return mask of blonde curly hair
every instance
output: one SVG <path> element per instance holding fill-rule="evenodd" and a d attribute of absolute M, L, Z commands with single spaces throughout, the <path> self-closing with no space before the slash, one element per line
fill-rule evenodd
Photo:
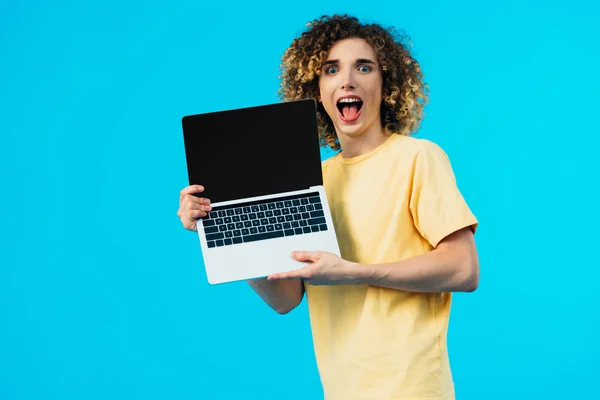
<path fill-rule="evenodd" d="M 318 83 L 322 65 L 334 43 L 340 40 L 350 38 L 361 38 L 372 46 L 376 53 L 382 74 L 384 100 L 381 105 L 381 124 L 388 132 L 403 135 L 410 135 L 417 132 L 424 115 L 424 107 L 428 101 L 428 86 L 423 80 L 424 76 L 418 63 L 410 53 L 410 38 L 405 34 L 398 33 L 393 27 L 385 28 L 378 24 L 363 24 L 355 17 L 344 15 L 323 16 L 308 23 L 308 29 L 295 39 L 282 56 L 279 96 L 282 101 L 289 101 L 310 98 L 317 99 L 320 93 Z M 335 151 L 340 150 L 340 144 L 331 119 L 326 112 L 322 103 L 318 102 L 317 113 L 319 124 L 319 133 L 321 145 L 330 147 Z"/>

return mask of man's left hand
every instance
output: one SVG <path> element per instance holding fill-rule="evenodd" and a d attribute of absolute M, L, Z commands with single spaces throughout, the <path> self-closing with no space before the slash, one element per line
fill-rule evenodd
<path fill-rule="evenodd" d="M 357 283 L 357 268 L 358 264 L 347 261 L 336 255 L 328 252 L 314 251 L 296 251 L 292 253 L 292 257 L 297 260 L 303 262 L 309 262 L 308 266 L 295 270 L 281 273 L 273 274 L 268 277 L 269 280 L 302 278 L 311 285 L 333 285 L 352 284 Z"/>

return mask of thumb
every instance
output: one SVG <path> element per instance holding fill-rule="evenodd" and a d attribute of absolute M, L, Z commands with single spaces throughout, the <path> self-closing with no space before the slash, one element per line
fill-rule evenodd
<path fill-rule="evenodd" d="M 320 254 L 320 252 L 312 251 L 293 251 L 292 253 L 292 257 L 297 260 L 300 261 L 317 261 Z"/>

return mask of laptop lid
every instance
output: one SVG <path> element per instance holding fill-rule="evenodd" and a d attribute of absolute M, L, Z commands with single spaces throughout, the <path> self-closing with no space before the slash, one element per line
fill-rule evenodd
<path fill-rule="evenodd" d="M 315 99 L 304 99 L 295 101 L 186 116 L 182 118 L 182 123 L 189 183 L 203 185 L 206 189 L 201 195 L 210 199 L 212 203 L 306 189 L 312 186 L 323 185 Z"/>

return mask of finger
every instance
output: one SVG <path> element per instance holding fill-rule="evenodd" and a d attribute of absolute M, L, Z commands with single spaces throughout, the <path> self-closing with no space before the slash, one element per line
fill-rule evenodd
<path fill-rule="evenodd" d="M 292 271 L 290 272 L 273 274 L 267 277 L 267 280 L 271 281 L 274 280 L 285 280 L 297 278 L 301 278 L 300 274 L 296 271 Z"/>
<path fill-rule="evenodd" d="M 189 194 L 200 193 L 204 191 L 204 187 L 201 185 L 191 185 L 186 187 L 180 191 L 180 203 L 184 196 Z"/>
<path fill-rule="evenodd" d="M 300 261 L 316 261 L 320 258 L 321 252 L 315 251 L 293 251 L 292 253 L 292 257 L 297 260 Z"/>
<path fill-rule="evenodd" d="M 202 205 L 209 206 L 211 202 L 207 199 L 201 198 L 191 195 L 186 195 L 180 204 L 180 208 L 187 210 L 194 209 L 199 209 Z"/>
<path fill-rule="evenodd" d="M 309 267 L 299 269 L 280 273 L 272 274 L 266 278 L 269 280 L 274 280 L 295 279 L 299 279 L 303 278 L 306 279 L 311 277 Z"/>
<path fill-rule="evenodd" d="M 178 214 L 182 220 L 185 218 L 187 221 L 195 219 L 204 217 L 212 210 L 212 206 L 208 205 L 202 205 L 199 199 L 193 197 L 195 196 L 189 196 L 189 199 L 184 200 L 184 204 L 180 208 Z"/>
<path fill-rule="evenodd" d="M 211 210 L 210 206 L 206 207 L 203 206 L 201 209 L 194 209 L 188 210 L 187 215 L 188 219 L 196 219 L 206 217 L 208 212 Z"/>

